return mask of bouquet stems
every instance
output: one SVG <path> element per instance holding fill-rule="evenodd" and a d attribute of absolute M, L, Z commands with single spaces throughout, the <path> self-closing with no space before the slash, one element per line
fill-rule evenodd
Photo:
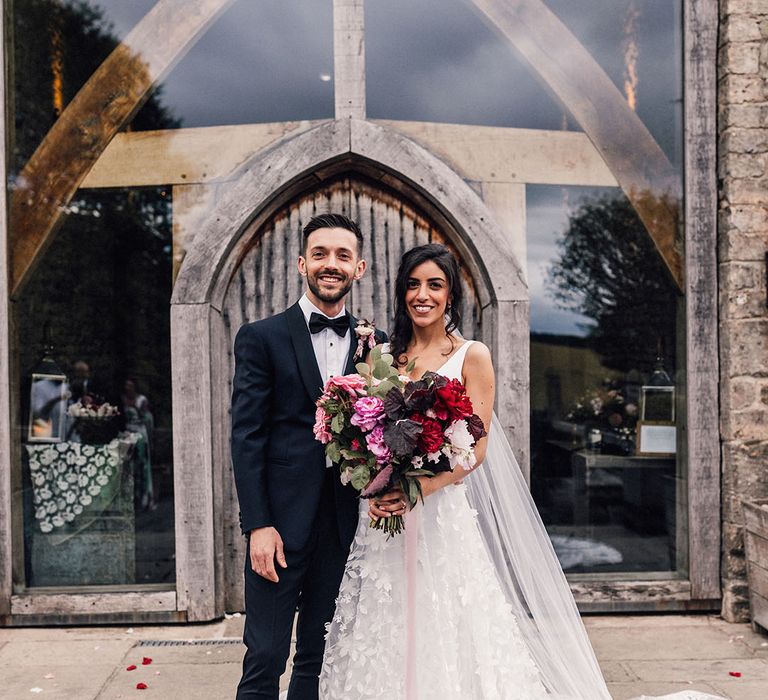
<path fill-rule="evenodd" d="M 402 516 L 395 515 L 388 518 L 371 518 L 369 526 L 373 529 L 381 530 L 387 534 L 388 538 L 400 533 L 404 528 L 404 520 Z"/>

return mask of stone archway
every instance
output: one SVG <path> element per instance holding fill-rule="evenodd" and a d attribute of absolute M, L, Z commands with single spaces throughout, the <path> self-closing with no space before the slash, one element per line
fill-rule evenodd
<path fill-rule="evenodd" d="M 239 604 L 243 543 L 232 515 L 227 421 L 229 364 L 220 360 L 232 352 L 224 311 L 226 292 L 242 259 L 253 246 L 252 236 L 279 208 L 324 181 L 346 171 L 362 173 L 427 213 L 460 256 L 476 287 L 477 303 L 482 315 L 482 339 L 491 349 L 496 360 L 498 392 L 497 412 L 524 466 L 528 460 L 528 296 L 521 266 L 510 251 L 505 235 L 477 194 L 460 177 L 439 159 L 397 132 L 365 121 L 346 119 L 327 122 L 277 144 L 255 156 L 220 193 L 216 209 L 205 219 L 190 245 L 174 289 L 171 312 L 177 548 L 177 577 L 178 609 L 187 611 L 188 619 L 207 619 Z"/>

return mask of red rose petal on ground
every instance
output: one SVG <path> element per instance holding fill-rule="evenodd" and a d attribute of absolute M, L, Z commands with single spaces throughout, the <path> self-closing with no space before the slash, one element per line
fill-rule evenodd
<path fill-rule="evenodd" d="M 147 689 L 148 687 L 146 683 L 141 682 L 136 684 L 136 689 L 141 690 Z"/>
<path fill-rule="evenodd" d="M 130 664 L 126 669 L 126 671 L 131 671 L 136 670 L 137 666 L 134 664 Z"/>
<path fill-rule="evenodd" d="M 152 659 L 148 657 L 143 657 L 142 661 L 142 665 L 149 665 L 152 663 Z"/>
<path fill-rule="evenodd" d="M 742 673 L 741 672 L 731 671 L 730 673 L 729 671 L 729 676 L 735 677 L 738 678 L 742 677 Z"/>

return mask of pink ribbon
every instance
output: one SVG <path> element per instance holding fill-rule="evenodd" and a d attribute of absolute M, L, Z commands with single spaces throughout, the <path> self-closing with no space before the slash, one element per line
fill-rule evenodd
<path fill-rule="evenodd" d="M 405 670 L 405 700 L 417 700 L 416 655 L 416 605 L 418 541 L 421 519 L 421 505 L 417 504 L 405 517 L 405 564 L 406 586 L 406 627 Z"/>

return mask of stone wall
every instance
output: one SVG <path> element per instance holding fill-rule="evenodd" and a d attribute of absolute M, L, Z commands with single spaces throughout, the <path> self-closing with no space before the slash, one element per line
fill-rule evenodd
<path fill-rule="evenodd" d="M 723 614 L 728 621 L 746 620 L 749 613 L 740 501 L 744 498 L 768 498 L 768 310 L 766 304 L 766 252 L 768 248 L 768 0 L 720 0 L 720 25 L 718 63 L 719 289 L 720 373 L 723 510 L 722 554 Z"/>

